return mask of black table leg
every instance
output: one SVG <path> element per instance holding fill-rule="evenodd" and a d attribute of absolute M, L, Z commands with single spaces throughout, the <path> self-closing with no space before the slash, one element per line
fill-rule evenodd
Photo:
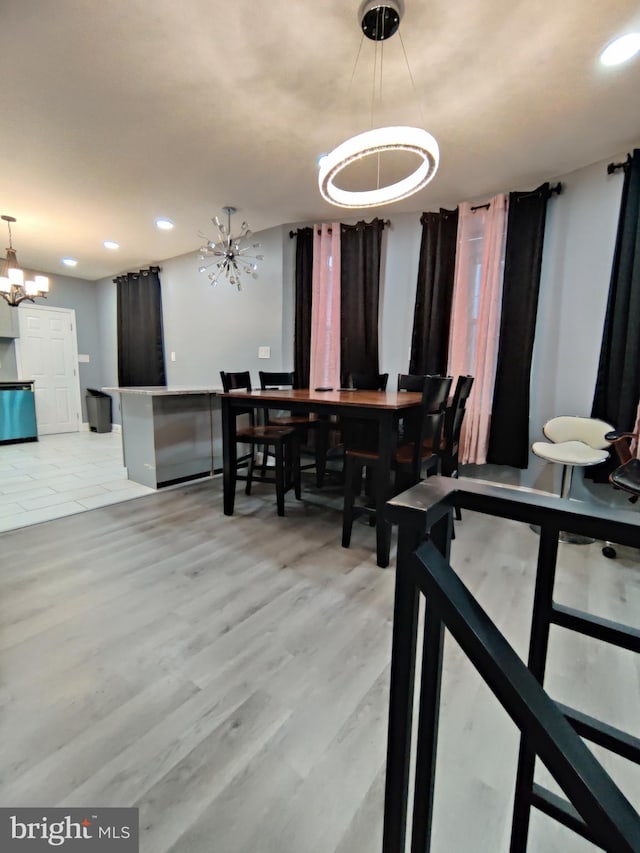
<path fill-rule="evenodd" d="M 223 502 L 225 515 L 233 515 L 234 507 L 236 483 L 237 463 L 236 424 L 235 414 L 229 398 L 221 397 L 222 434 L 223 440 Z"/>

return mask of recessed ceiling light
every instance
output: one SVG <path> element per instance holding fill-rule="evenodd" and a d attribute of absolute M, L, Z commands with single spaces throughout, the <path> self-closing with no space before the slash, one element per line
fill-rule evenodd
<path fill-rule="evenodd" d="M 164 218 L 156 218 L 155 223 L 157 228 L 163 230 L 170 230 L 174 228 L 174 224 L 171 220 Z"/>
<path fill-rule="evenodd" d="M 106 249 L 113 250 L 120 248 L 119 244 L 117 242 L 109 240 L 105 240 L 104 242 L 103 240 L 103 245 Z"/>
<path fill-rule="evenodd" d="M 73 258 L 68 257 L 62 259 L 62 263 L 66 266 L 70 267 L 74 267 L 76 266 L 78 262 L 77 260 Z"/>
<path fill-rule="evenodd" d="M 640 33 L 629 33 L 614 40 L 605 48 L 601 54 L 600 59 L 601 63 L 607 66 L 611 66 L 620 64 L 630 59 L 640 51 Z"/>

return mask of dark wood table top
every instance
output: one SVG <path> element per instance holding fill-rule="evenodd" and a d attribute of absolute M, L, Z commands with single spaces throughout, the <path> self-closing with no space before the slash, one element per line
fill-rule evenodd
<path fill-rule="evenodd" d="M 311 389 L 283 390 L 258 390 L 248 391 L 236 390 L 221 394 L 220 396 L 247 400 L 284 403 L 288 402 L 307 403 L 318 405 L 332 405 L 360 407 L 391 410 L 397 410 L 415 407 L 421 403 L 422 397 L 420 392 L 390 391 L 349 390 L 316 391 Z"/>

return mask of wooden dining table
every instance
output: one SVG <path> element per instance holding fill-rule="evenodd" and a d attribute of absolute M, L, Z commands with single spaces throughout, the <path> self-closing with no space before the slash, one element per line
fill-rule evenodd
<path fill-rule="evenodd" d="M 339 390 L 321 391 L 306 389 L 292 390 L 275 390 L 233 391 L 221 394 L 223 449 L 223 491 L 225 515 L 232 515 L 234 511 L 237 472 L 236 417 L 237 410 L 245 410 L 252 406 L 257 409 L 275 408 L 292 412 L 292 414 L 315 413 L 318 417 L 328 419 L 331 415 L 368 421 L 377 425 L 378 437 L 378 448 L 381 470 L 390 473 L 398 439 L 398 425 L 400 418 L 419 408 L 422 401 L 422 394 L 415 392 L 353 390 Z M 377 564 L 383 568 L 389 565 L 391 526 L 384 516 L 384 504 L 392 495 L 391 484 L 387 490 L 379 489 L 376 498 L 376 538 Z M 386 475 L 384 482 L 391 483 L 391 477 Z"/>

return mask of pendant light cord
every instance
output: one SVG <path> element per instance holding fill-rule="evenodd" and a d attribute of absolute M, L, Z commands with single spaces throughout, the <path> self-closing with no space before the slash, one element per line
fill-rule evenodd
<path fill-rule="evenodd" d="M 350 93 L 356 70 L 358 62 L 364 41 L 365 36 L 363 32 L 360 42 L 359 46 L 353 66 L 348 88 L 348 94 Z"/>
<path fill-rule="evenodd" d="M 412 85 L 413 92 L 419 108 L 421 121 L 423 126 L 426 122 L 421 100 L 418 95 L 413 75 L 410 66 L 404 43 L 400 29 L 398 29 L 398 33 L 406 65 Z"/>

